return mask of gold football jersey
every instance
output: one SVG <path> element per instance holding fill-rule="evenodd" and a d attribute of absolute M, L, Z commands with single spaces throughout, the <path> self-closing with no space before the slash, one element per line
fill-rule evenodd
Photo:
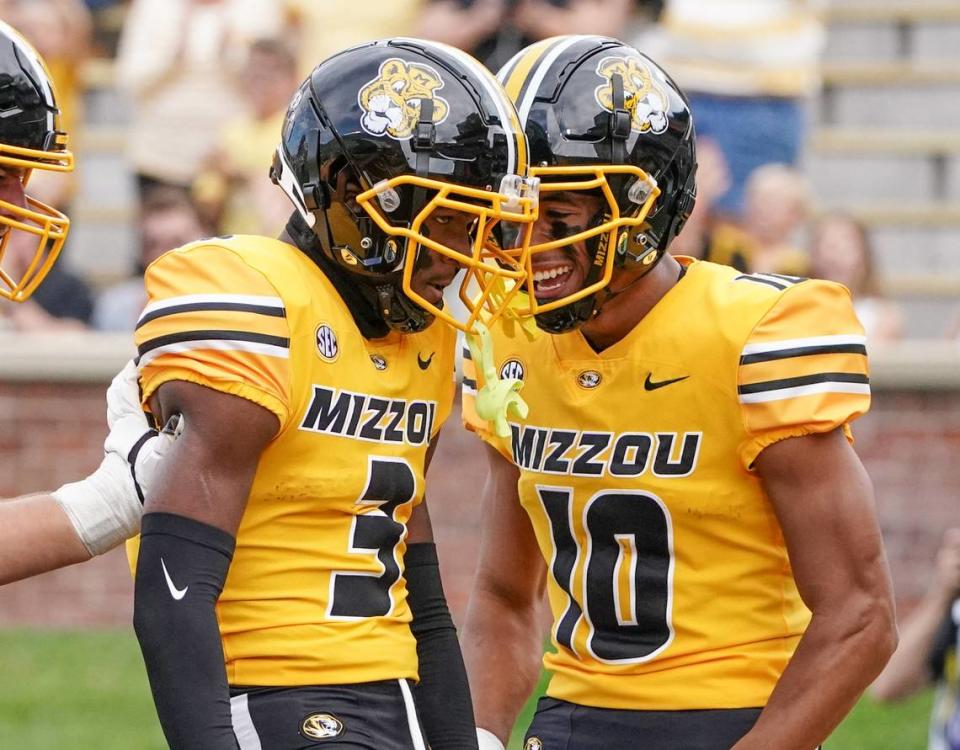
<path fill-rule="evenodd" d="M 395 334 L 373 341 L 363 338 L 343 300 L 316 264 L 291 245 L 261 237 L 239 236 L 202 241 L 166 254 L 147 270 L 148 303 L 135 332 L 144 402 L 164 381 L 184 380 L 248 399 L 275 413 L 281 429 L 261 457 L 237 538 L 236 552 L 217 608 L 229 682 L 235 685 L 288 686 L 311 684 L 342 684 L 416 677 L 418 664 L 403 576 L 406 524 L 424 492 L 424 464 L 428 445 L 449 413 L 454 392 L 455 331 L 439 323 L 416 335 Z"/>
<path fill-rule="evenodd" d="M 865 413 L 870 403 L 865 339 L 845 288 L 833 283 L 764 274 L 746 275 L 728 267 L 683 258 L 686 274 L 626 337 L 598 355 L 577 330 L 560 336 L 494 328 L 494 350 L 500 377 L 522 377 L 529 415 L 511 424 L 511 438 L 498 440 L 474 410 L 476 368 L 469 359 L 464 366 L 464 421 L 520 469 L 519 493 L 549 570 L 548 594 L 554 618 L 552 638 L 556 651 L 545 656 L 545 666 L 554 673 L 547 694 L 559 699 L 596 707 L 643 710 L 763 707 L 811 617 L 797 592 L 780 526 L 751 466 L 764 447 L 787 437 L 830 431 Z"/>

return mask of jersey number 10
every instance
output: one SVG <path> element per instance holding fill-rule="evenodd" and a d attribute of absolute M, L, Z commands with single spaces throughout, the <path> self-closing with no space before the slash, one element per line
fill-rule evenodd
<path fill-rule="evenodd" d="M 591 656 L 605 663 L 636 663 L 652 659 L 671 642 L 672 582 L 674 565 L 671 521 L 668 511 L 659 498 L 647 492 L 620 490 L 598 492 L 585 504 L 582 521 L 586 539 L 582 549 L 573 530 L 573 489 L 539 486 L 537 491 L 550 524 L 554 550 L 551 571 L 554 579 L 568 597 L 568 606 L 556 624 L 555 638 L 559 645 L 577 653 L 575 633 L 582 618 L 588 625 L 586 646 Z"/>

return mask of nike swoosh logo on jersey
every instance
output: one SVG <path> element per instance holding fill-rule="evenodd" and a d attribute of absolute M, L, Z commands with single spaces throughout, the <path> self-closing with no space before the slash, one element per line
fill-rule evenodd
<path fill-rule="evenodd" d="M 427 370 L 430 366 L 432 362 L 435 352 L 431 352 L 430 356 L 424 360 L 419 353 L 417 357 L 418 364 L 421 370 Z"/>
<path fill-rule="evenodd" d="M 165 563 L 161 557 L 161 564 L 168 588 L 173 599 L 179 601 L 183 599 L 188 590 L 189 586 L 186 586 L 182 589 L 177 589 L 170 576 L 165 565 Z"/>
<path fill-rule="evenodd" d="M 687 379 L 690 376 L 685 376 L 668 380 L 653 382 L 651 378 L 652 373 L 648 373 L 644 383 L 644 387 L 646 391 L 652 391 Z"/>

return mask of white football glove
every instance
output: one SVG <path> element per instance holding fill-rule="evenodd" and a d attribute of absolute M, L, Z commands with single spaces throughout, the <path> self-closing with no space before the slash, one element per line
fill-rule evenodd
<path fill-rule="evenodd" d="M 503 743 L 492 733 L 487 730 L 480 728 L 476 728 L 479 750 L 505 750 Z"/>
<path fill-rule="evenodd" d="M 183 428 L 183 419 L 178 415 L 172 418 L 161 433 L 152 428 L 140 404 L 137 368 L 131 360 L 113 380 L 107 392 L 107 419 L 110 430 L 104 444 L 105 456 L 99 468 L 86 479 L 65 485 L 51 494 L 67 514 L 83 544 L 92 556 L 101 554 L 139 532 L 143 502 L 161 461 Z"/>

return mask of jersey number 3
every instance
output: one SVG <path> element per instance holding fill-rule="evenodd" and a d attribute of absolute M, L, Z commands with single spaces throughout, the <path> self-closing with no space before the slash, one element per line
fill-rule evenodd
<path fill-rule="evenodd" d="M 328 616 L 334 619 L 355 619 L 389 615 L 393 608 L 392 589 L 400 577 L 400 568 L 396 558 L 396 550 L 405 531 L 405 525 L 395 520 L 395 512 L 401 506 L 412 501 L 416 493 L 416 481 L 410 465 L 402 459 L 370 456 L 366 487 L 357 502 L 359 506 L 374 506 L 368 512 L 354 516 L 351 532 L 350 552 L 368 558 L 374 554 L 382 567 L 381 573 L 346 571 L 333 572 L 332 576 Z"/>
<path fill-rule="evenodd" d="M 588 625 L 587 649 L 594 658 L 606 663 L 635 663 L 650 660 L 672 641 L 671 619 L 673 563 L 672 532 L 669 514 L 660 499 L 648 492 L 608 491 L 597 493 L 587 503 L 582 514 L 586 538 L 585 549 L 581 550 L 572 526 L 573 490 L 561 487 L 538 487 L 538 493 L 550 525 L 555 550 L 551 570 L 554 579 L 567 595 L 569 604 L 557 623 L 555 636 L 558 644 L 576 653 L 575 634 L 582 617 Z M 574 581 L 582 582 L 575 591 Z"/>

